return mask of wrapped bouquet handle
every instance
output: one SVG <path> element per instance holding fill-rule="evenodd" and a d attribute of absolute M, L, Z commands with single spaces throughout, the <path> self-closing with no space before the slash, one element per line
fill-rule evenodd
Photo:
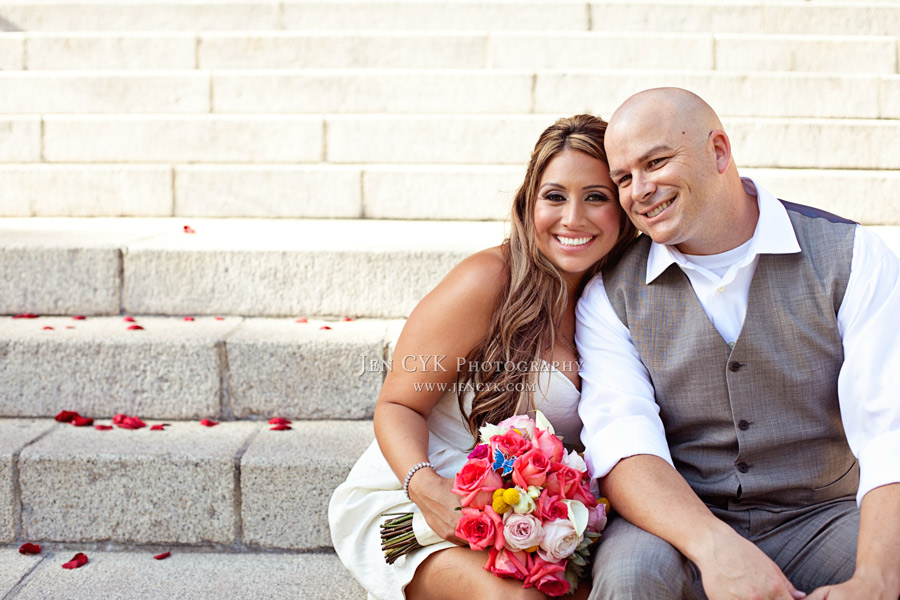
<path fill-rule="evenodd" d="M 436 534 L 428 524 L 421 512 L 392 513 L 384 514 L 388 518 L 381 526 L 382 549 L 384 553 L 387 564 L 392 564 L 400 557 L 416 549 L 444 541 L 441 537 Z"/>

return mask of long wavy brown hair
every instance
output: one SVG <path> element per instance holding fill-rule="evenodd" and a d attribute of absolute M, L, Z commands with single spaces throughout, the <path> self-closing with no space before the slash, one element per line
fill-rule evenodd
<path fill-rule="evenodd" d="M 493 316 L 487 336 L 467 357 L 469 365 L 536 365 L 554 346 L 568 300 L 566 283 L 558 268 L 539 251 L 535 235 L 534 214 L 538 187 L 546 166 L 559 153 L 568 149 L 580 151 L 609 165 L 603 144 L 607 123 L 598 117 L 583 114 L 559 120 L 541 134 L 532 152 L 524 181 L 516 194 L 511 215 L 511 235 L 502 244 L 508 275 L 499 305 Z M 476 441 L 479 428 L 487 423 L 496 423 L 515 414 L 523 414 L 534 406 L 534 394 L 528 390 L 535 389 L 538 372 L 533 368 L 464 369 L 460 374 L 459 406 Z M 636 237 L 637 231 L 622 211 L 620 234 L 612 250 L 592 267 L 581 282 L 582 287 L 592 276 L 607 264 L 613 264 Z M 466 415 L 464 399 L 466 389 L 475 390 L 471 411 Z"/>

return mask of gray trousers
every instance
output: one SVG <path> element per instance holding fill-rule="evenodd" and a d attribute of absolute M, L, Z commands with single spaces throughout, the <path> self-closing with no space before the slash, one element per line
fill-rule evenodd
<path fill-rule="evenodd" d="M 761 508 L 734 510 L 710 507 L 715 515 L 733 527 L 739 534 L 753 542 L 777 564 L 797 589 L 808 593 L 819 587 L 847 581 L 854 573 L 859 525 L 859 512 L 854 498 L 846 498 L 799 509 L 775 511 Z M 594 561 L 591 600 L 705 600 L 698 568 L 668 543 L 614 515 L 604 531 Z"/>

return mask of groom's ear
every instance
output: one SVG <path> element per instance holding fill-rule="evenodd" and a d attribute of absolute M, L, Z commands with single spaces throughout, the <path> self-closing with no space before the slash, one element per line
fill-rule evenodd
<path fill-rule="evenodd" d="M 723 130 L 712 130 L 709 135 L 708 141 L 712 146 L 712 150 L 715 157 L 717 170 L 721 174 L 725 172 L 731 162 L 732 157 L 730 140 L 727 135 Z"/>

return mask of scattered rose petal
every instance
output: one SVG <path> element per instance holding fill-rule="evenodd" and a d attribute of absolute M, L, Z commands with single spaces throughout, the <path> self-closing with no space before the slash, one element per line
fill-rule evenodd
<path fill-rule="evenodd" d="M 123 429 L 136 430 L 147 426 L 146 424 L 139 418 L 122 414 L 118 414 L 113 417 L 113 423 Z"/>
<path fill-rule="evenodd" d="M 329 326 L 323 326 L 318 329 L 322 330 L 329 330 L 333 329 Z"/>
<path fill-rule="evenodd" d="M 36 544 L 30 543 L 24 543 L 19 549 L 19 553 L 24 554 L 39 554 L 41 551 L 41 546 Z"/>
<path fill-rule="evenodd" d="M 130 316 L 125 316 L 127 317 L 124 317 L 123 321 L 128 322 L 135 322 L 135 320 L 134 318 Z"/>
<path fill-rule="evenodd" d="M 201 419 L 200 423 L 202 426 L 209 427 L 213 427 L 218 425 L 219 423 L 206 418 L 202 420 Z"/>
<path fill-rule="evenodd" d="M 216 316 L 214 320 L 221 321 L 225 320 L 225 317 L 220 316 Z"/>
<path fill-rule="evenodd" d="M 66 326 L 66 329 L 75 329 L 75 327 L 70 325 Z"/>
<path fill-rule="evenodd" d="M 66 411 L 64 410 L 56 415 L 55 420 L 59 422 L 66 423 L 71 422 L 75 418 L 80 416 L 77 412 L 73 411 Z"/>
<path fill-rule="evenodd" d="M 187 225 L 185 225 L 183 229 L 184 231 L 184 233 L 191 234 L 193 234 L 197 232 L 191 227 Z"/>
<path fill-rule="evenodd" d="M 171 555 L 171 552 L 165 552 L 154 556 L 153 558 L 156 560 L 163 560 L 167 558 Z"/>
<path fill-rule="evenodd" d="M 308 323 L 308 319 L 304 317 L 303 317 L 296 319 L 295 323 L 299 323 L 303 324 Z"/>
<path fill-rule="evenodd" d="M 185 321 L 186 321 L 190 322 L 195 321 L 195 318 L 192 316 L 186 316 L 182 319 Z"/>
<path fill-rule="evenodd" d="M 94 421 L 93 418 L 86 418 L 79 415 L 71 420 L 73 426 L 80 427 L 93 425 Z"/>
<path fill-rule="evenodd" d="M 32 319 L 39 318 L 39 315 L 32 313 L 24 313 L 13 316 L 14 319 Z"/>
<path fill-rule="evenodd" d="M 106 431 L 114 429 L 112 425 L 109 425 L 99 424 L 94 426 L 96 430 L 102 431 Z"/>
<path fill-rule="evenodd" d="M 164 424 L 155 424 L 150 427 L 151 432 L 152 431 L 162 431 L 166 430 L 164 428 L 171 425 L 172 424 L 166 423 L 162 423 Z"/>
<path fill-rule="evenodd" d="M 86 320 L 86 317 L 82 315 L 75 315 L 77 316 L 73 316 L 73 320 Z"/>
<path fill-rule="evenodd" d="M 269 420 L 267 424 L 276 425 L 288 425 L 292 423 L 292 421 L 282 417 L 276 417 Z"/>
<path fill-rule="evenodd" d="M 45 326 L 41 329 L 46 330 L 53 330 L 55 329 L 51 326 Z"/>
<path fill-rule="evenodd" d="M 136 324 L 134 324 L 126 328 L 129 330 L 143 330 L 145 329 L 141 326 Z"/>
<path fill-rule="evenodd" d="M 354 318 L 350 317 L 345 317 L 341 320 L 345 322 L 350 322 L 355 320 Z"/>
<path fill-rule="evenodd" d="M 72 559 L 72 560 L 62 565 L 63 569 L 76 569 L 88 563 L 88 557 L 83 553 L 77 553 Z"/>
<path fill-rule="evenodd" d="M 270 431 L 276 431 L 291 430 L 292 428 L 290 425 L 286 424 L 277 424 L 270 428 Z"/>

